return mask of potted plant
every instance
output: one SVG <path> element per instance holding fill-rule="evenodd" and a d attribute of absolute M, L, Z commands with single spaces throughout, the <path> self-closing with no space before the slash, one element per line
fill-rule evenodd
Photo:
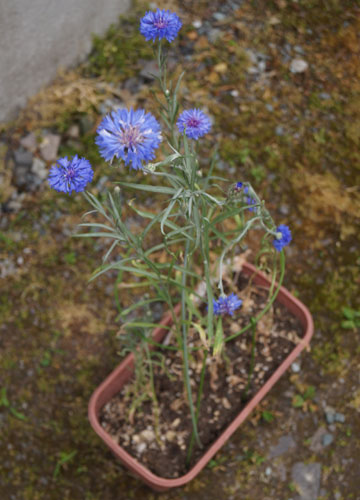
<path fill-rule="evenodd" d="M 265 395 L 310 340 L 313 330 L 312 319 L 306 307 L 282 287 L 285 268 L 284 247 L 291 242 L 291 232 L 285 224 L 276 225 L 262 200 L 249 182 L 225 179 L 214 174 L 217 157 L 201 158 L 197 151 L 198 140 L 212 130 L 211 118 L 199 108 L 180 110 L 178 96 L 183 73 L 178 78 L 176 84 L 168 80 L 166 43 L 174 40 L 183 24 L 175 13 L 157 9 L 141 18 L 140 30 L 147 40 L 157 41 L 155 53 L 159 69 L 160 95 L 155 94 L 164 128 L 152 114 L 142 109 L 119 109 L 106 116 L 98 127 L 96 142 L 104 159 L 111 163 L 115 158 L 151 177 L 151 182 L 132 183 L 119 180 L 105 203 L 84 190 L 93 177 L 92 167 L 84 157 L 61 158 L 50 170 L 49 183 L 52 188 L 68 193 L 83 192 L 97 218 L 79 225 L 90 230 L 78 236 L 108 238 L 110 244 L 100 268 L 94 272 L 93 278 L 112 270 L 119 272 L 118 279 L 133 274 L 136 286 L 148 287 L 149 293 L 119 313 L 123 323 L 120 338 L 131 353 L 94 392 L 89 405 L 89 418 L 94 429 L 120 460 L 154 489 L 161 490 L 182 485 L 191 480 L 207 463 Z M 123 214 L 126 192 L 141 192 L 150 198 L 150 210 L 130 200 L 126 206 L 145 222 L 135 232 L 131 231 Z M 246 263 L 239 249 L 249 231 L 260 231 L 262 236 L 257 249 L 256 266 Z M 162 303 L 168 312 L 159 323 L 152 319 L 152 305 Z M 155 152 L 163 142 L 163 159 L 153 164 Z M 160 211 L 151 210 L 151 203 L 156 197 Z"/>

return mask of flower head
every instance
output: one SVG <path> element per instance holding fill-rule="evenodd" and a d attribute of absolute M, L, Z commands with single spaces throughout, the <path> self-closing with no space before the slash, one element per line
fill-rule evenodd
<path fill-rule="evenodd" d="M 237 190 L 241 190 L 243 186 L 243 183 L 241 182 L 237 182 L 235 188 Z"/>
<path fill-rule="evenodd" d="M 254 198 L 248 197 L 247 196 L 246 201 L 247 205 L 249 205 L 248 209 L 252 212 L 256 212 L 258 208 L 253 205 L 257 205 L 257 201 Z"/>
<path fill-rule="evenodd" d="M 90 162 L 84 158 L 80 158 L 76 155 L 70 160 L 66 157 L 59 159 L 51 168 L 48 177 L 49 186 L 57 191 L 71 194 L 72 191 L 79 192 L 83 191 L 88 183 L 92 181 L 93 177 L 93 171 Z"/>
<path fill-rule="evenodd" d="M 178 128 L 181 133 L 185 130 L 186 135 L 190 138 L 196 140 L 198 139 L 210 131 L 211 127 L 211 121 L 209 117 L 199 109 L 193 109 L 182 112 L 178 119 L 177 124 Z"/>
<path fill-rule="evenodd" d="M 147 113 L 143 110 L 123 109 L 119 109 L 106 116 L 97 129 L 98 134 L 95 141 L 99 147 L 101 156 L 107 161 L 112 162 L 114 157 L 121 158 L 125 161 L 125 166 L 131 162 L 131 167 L 136 170 L 142 168 L 142 162 L 148 162 L 155 157 L 154 151 L 159 145 L 162 139 L 160 125 L 151 113 Z"/>
<path fill-rule="evenodd" d="M 242 306 L 242 300 L 238 298 L 236 294 L 232 293 L 228 297 L 220 296 L 218 300 L 213 299 L 213 306 L 215 315 L 221 315 L 228 314 L 232 316 L 235 310 Z"/>
<path fill-rule="evenodd" d="M 140 21 L 140 32 L 148 42 L 152 39 L 153 43 L 157 37 L 160 40 L 164 38 L 169 42 L 173 41 L 177 35 L 182 25 L 182 22 L 175 12 L 174 14 L 168 10 L 160 10 L 159 8 L 154 12 L 148 11 Z"/>
<path fill-rule="evenodd" d="M 284 246 L 286 246 L 291 242 L 292 238 L 291 232 L 288 226 L 282 224 L 278 226 L 276 230 L 277 234 L 275 239 L 273 240 L 273 244 L 276 250 L 280 252 Z"/>

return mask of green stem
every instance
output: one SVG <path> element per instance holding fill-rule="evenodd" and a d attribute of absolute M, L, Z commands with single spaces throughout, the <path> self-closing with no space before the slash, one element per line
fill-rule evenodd
<path fill-rule="evenodd" d="M 194 408 L 189 372 L 189 361 L 187 339 L 188 324 L 186 320 L 187 313 L 186 304 L 186 271 L 189 264 L 188 260 L 189 254 L 189 240 L 187 240 L 185 249 L 184 262 L 184 271 L 182 274 L 181 308 L 182 332 L 183 368 L 185 385 L 187 393 L 191 417 L 194 436 L 198 446 L 202 447 L 197 428 L 197 419 Z"/>
<path fill-rule="evenodd" d="M 152 361 L 149 348 L 147 344 L 144 344 L 149 366 L 150 384 L 151 388 L 153 405 L 154 407 L 154 425 L 155 437 L 158 444 L 161 448 L 162 443 L 160 437 L 160 430 L 159 415 L 160 413 L 158 400 L 156 394 L 154 379 L 153 369 L 152 365 Z"/>
<path fill-rule="evenodd" d="M 273 267 L 273 271 L 271 285 L 269 291 L 269 297 L 271 297 L 272 296 L 276 280 L 277 268 L 277 255 L 275 251 L 274 256 Z"/>
<path fill-rule="evenodd" d="M 203 359 L 199 386 L 197 398 L 196 413 L 196 418 L 198 422 L 198 420 L 199 414 L 203 391 L 203 388 L 206 370 L 206 363 L 208 354 L 208 350 L 203 350 L 204 354 Z M 189 466 L 190 461 L 192 454 L 193 448 L 195 441 L 195 435 L 193 430 L 192 432 L 188 449 L 186 461 L 187 466 Z"/>
<path fill-rule="evenodd" d="M 236 238 L 230 242 L 228 246 L 224 249 L 220 257 L 219 264 L 219 281 L 218 286 L 221 295 L 225 295 L 223 287 L 223 263 L 226 253 L 245 236 L 250 229 L 251 226 L 257 221 L 261 219 L 260 215 L 251 219 L 247 222 L 244 228 Z"/>

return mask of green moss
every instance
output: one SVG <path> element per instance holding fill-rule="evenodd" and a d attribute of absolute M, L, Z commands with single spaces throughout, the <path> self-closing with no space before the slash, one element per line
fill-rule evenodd
<path fill-rule="evenodd" d="M 140 14 L 144 13 L 143 9 L 138 8 L 134 11 L 121 17 L 119 24 L 111 26 L 104 37 L 93 36 L 93 49 L 89 57 L 89 61 L 84 70 L 86 75 L 95 76 L 99 76 L 108 81 L 115 81 L 124 80 L 134 75 L 141 67 L 141 60 L 151 59 L 153 55 L 151 44 L 147 43 L 139 31 L 139 22 Z"/>

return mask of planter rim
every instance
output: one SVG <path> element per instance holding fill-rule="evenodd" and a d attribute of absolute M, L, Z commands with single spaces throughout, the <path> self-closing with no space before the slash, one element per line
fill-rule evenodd
<path fill-rule="evenodd" d="M 206 451 L 192 468 L 184 475 L 177 478 L 163 478 L 153 473 L 134 458 L 118 444 L 111 437 L 101 426 L 98 417 L 99 410 L 107 403 L 99 403 L 99 399 L 110 384 L 118 378 L 120 374 L 132 367 L 134 359 L 133 354 L 129 354 L 94 391 L 89 402 L 88 417 L 92 427 L 120 460 L 146 483 L 153 488 L 159 491 L 181 486 L 192 480 L 205 466 L 270 390 L 304 348 L 308 345 L 313 334 L 313 322 L 312 317 L 307 307 L 282 286 L 275 301 L 284 304 L 301 322 L 304 330 L 304 334 L 301 340 L 290 353 L 261 388 Z M 251 264 L 246 262 L 241 270 L 248 274 L 256 273 L 255 284 L 271 285 L 269 279 Z M 168 326 L 173 322 L 169 312 L 160 323 L 164 326 Z M 158 327 L 153 331 L 153 336 L 162 332 L 165 328 Z"/>

